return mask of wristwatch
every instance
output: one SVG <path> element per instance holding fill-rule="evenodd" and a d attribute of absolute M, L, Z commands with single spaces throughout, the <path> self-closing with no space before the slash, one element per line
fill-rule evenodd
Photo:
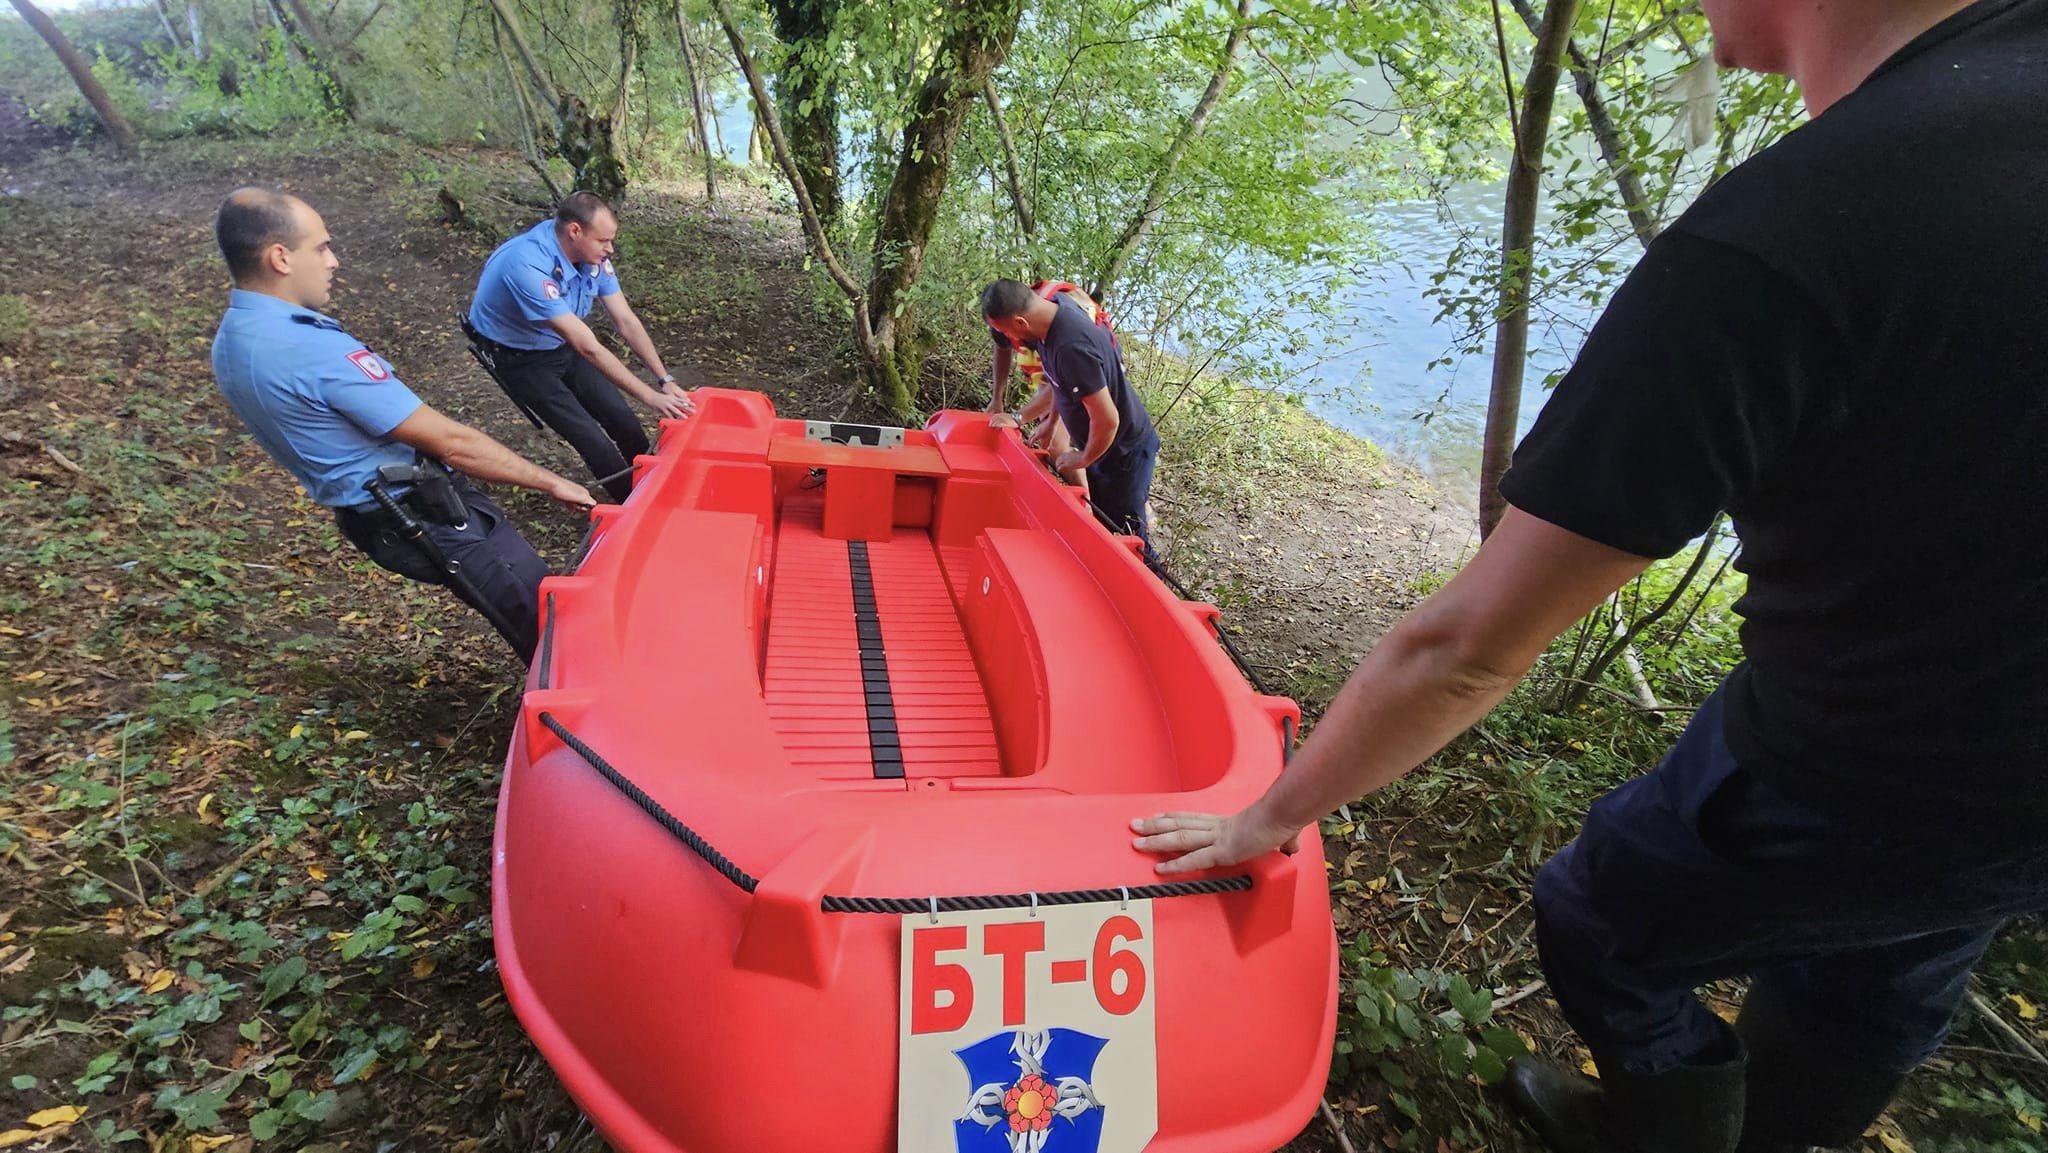
<path fill-rule="evenodd" d="M 657 383 L 663 385 L 671 384 L 675 382 L 675 377 L 671 374 L 666 373 L 656 378 Z"/>

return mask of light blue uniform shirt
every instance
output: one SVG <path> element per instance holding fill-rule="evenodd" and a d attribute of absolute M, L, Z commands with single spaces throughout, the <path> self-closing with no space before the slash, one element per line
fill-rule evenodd
<path fill-rule="evenodd" d="M 487 261 L 480 276 L 470 312 L 471 323 L 489 340 L 519 350 L 549 350 L 564 344 L 564 340 L 546 321 L 564 314 L 584 318 L 599 297 L 618 294 L 621 290 L 610 259 L 595 265 L 575 265 L 566 259 L 557 238 L 552 216 L 500 246 Z"/>
<path fill-rule="evenodd" d="M 220 391 L 261 446 L 296 477 L 315 501 L 330 508 L 373 504 L 365 486 L 383 464 L 413 464 L 415 451 L 387 435 L 422 406 L 421 400 L 397 378 L 390 365 L 324 315 L 266 294 L 235 289 L 213 345 L 212 364 Z"/>

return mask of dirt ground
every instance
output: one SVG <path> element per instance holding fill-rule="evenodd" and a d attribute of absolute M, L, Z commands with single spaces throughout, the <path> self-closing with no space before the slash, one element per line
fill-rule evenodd
<path fill-rule="evenodd" d="M 131 1135 L 154 1149 L 250 1148 L 250 1122 L 286 1128 L 268 1147 L 554 1150 L 593 1140 L 503 1004 L 475 892 L 416 915 L 417 933 L 370 956 L 395 958 L 361 973 L 337 963 L 270 1001 L 296 934 L 363 935 L 417 859 L 422 876 L 486 877 L 494 778 L 519 670 L 481 621 L 434 591 L 401 585 L 357 558 L 241 431 L 212 388 L 207 349 L 227 288 L 209 233 L 214 207 L 239 184 L 272 183 L 304 197 L 325 215 L 342 264 L 330 310 L 432 404 L 569 476 L 581 467 L 560 441 L 527 425 L 468 357 L 453 320 L 500 228 L 539 217 L 539 193 L 501 158 L 368 140 L 315 147 L 212 141 L 152 145 L 137 161 L 0 129 L 0 292 L 26 299 L 34 332 L 0 349 L 0 661 L 0 1003 L 0 1128 L 61 1103 L 87 1112 L 39 1131 L 32 1148 L 99 1147 Z M 1171 431 L 1160 498 L 1184 577 L 1224 606 L 1253 661 L 1275 684 L 1327 691 L 1346 667 L 1470 545 L 1469 514 L 1403 471 L 1369 460 L 1338 480 L 1276 476 L 1247 499 L 1217 507 L 1172 471 Z M 690 189 L 641 189 L 630 202 L 621 273 L 659 348 L 685 382 L 763 390 L 787 413 L 838 416 L 856 403 L 841 331 L 801 270 L 801 238 L 761 191 L 735 183 L 713 211 Z M 565 561 L 581 527 L 546 501 L 515 493 L 505 502 L 549 558 Z M 359 798 L 285 827 L 267 799 L 317 785 Z M 135 1037 L 212 995 L 217 1004 L 150 1049 Z M 283 1073 L 294 1095 L 251 1100 L 251 1077 Z M 414 855 L 373 869 L 364 854 L 380 837 Z M 77 1078 L 101 1050 L 122 1056 L 111 1077 Z M 451 224 L 437 192 L 449 186 L 463 202 L 465 222 Z M 137 821 L 177 827 L 136 852 Z M 1320 1121 L 1290 1150 L 1332 1147 Z M 302 761 L 325 732 L 325 761 Z"/>

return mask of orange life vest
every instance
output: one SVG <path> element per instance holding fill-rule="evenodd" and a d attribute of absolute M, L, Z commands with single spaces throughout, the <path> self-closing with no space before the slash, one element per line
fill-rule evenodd
<path fill-rule="evenodd" d="M 1086 311 L 1097 326 L 1114 335 L 1114 328 L 1106 309 L 1095 302 L 1077 285 L 1064 281 L 1042 280 L 1033 285 L 1033 291 L 1043 299 L 1050 301 L 1060 294 L 1068 294 Z M 1019 347 L 1014 350 L 1014 365 L 1024 374 L 1025 378 L 1035 384 L 1043 376 L 1043 367 L 1039 353 L 1027 347 Z"/>

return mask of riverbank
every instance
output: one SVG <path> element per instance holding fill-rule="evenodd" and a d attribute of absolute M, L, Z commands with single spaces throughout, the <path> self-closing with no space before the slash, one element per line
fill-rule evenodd
<path fill-rule="evenodd" d="M 508 156 L 377 137 L 152 144 L 133 162 L 58 144 L 0 154 L 0 297 L 15 297 L 27 323 L 0 329 L 0 1005 L 0 1132 L 26 1128 L 25 1148 L 578 1150 L 596 1144 L 506 1008 L 491 961 L 486 883 L 496 776 L 516 706 L 518 668 L 486 626 L 439 591 L 401 583 L 362 560 L 249 440 L 213 390 L 207 352 L 226 288 L 210 236 L 212 210 L 239 183 L 281 184 L 325 213 L 342 262 L 333 311 L 432 403 L 566 474 L 579 468 L 562 444 L 526 424 L 468 358 L 452 322 L 494 240 L 543 211 L 539 191 Z M 1530 871 L 1573 831 L 1590 797 L 1651 763 L 1683 719 L 1598 693 L 1562 716 L 1525 691 L 1411 782 L 1325 826 L 1348 988 L 1333 1112 L 1356 1145 L 1455 1150 L 1534 1148 L 1491 1089 L 1488 1053 L 1522 1044 L 1579 1060 L 1538 982 L 1527 904 Z M 1170 564 L 1216 603 L 1267 680 L 1316 714 L 1369 645 L 1472 547 L 1466 506 L 1283 400 L 1249 395 L 1223 408 L 1175 405 L 1157 391 L 1166 445 L 1157 502 Z M 855 395 L 840 323 L 818 301 L 795 227 L 763 190 L 734 181 L 713 211 L 695 187 L 637 189 L 625 213 L 621 273 L 658 346 L 693 383 L 761 389 L 789 414 L 838 415 Z M 1866 1144 L 1872 1152 L 2023 1149 L 2029 1079 L 2000 1036 L 1973 1023 L 1955 1053 Z M 2048 951 L 2033 932 L 2013 935 L 1986 973 L 1986 995 L 2032 1031 L 2022 1008 L 2048 999 Z M 582 526 L 541 498 L 515 492 L 503 502 L 553 562 L 568 559 Z M 1315 1121 L 1289 1151 L 1334 1150 L 1331 1126 Z"/>

